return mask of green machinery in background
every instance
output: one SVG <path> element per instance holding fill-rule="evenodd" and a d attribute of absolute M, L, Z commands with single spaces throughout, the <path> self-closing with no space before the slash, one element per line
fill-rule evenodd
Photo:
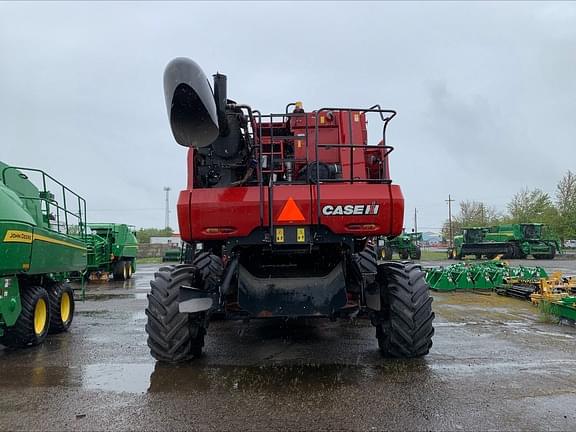
<path fill-rule="evenodd" d="M 421 257 L 421 248 L 420 243 L 422 240 L 422 233 L 418 232 L 413 232 L 409 233 L 403 232 L 402 234 L 391 239 L 384 237 L 379 237 L 377 240 L 376 250 L 378 258 L 385 260 L 391 260 L 394 253 L 398 254 L 400 258 L 404 260 L 409 258 L 415 260 L 419 260 Z"/>
<path fill-rule="evenodd" d="M 0 162 L 0 343 L 7 346 L 20 347 L 40 344 L 49 333 L 58 333 L 68 330 L 74 315 L 74 293 L 66 280 L 69 272 L 84 272 L 87 265 L 87 248 L 83 240 L 86 235 L 86 204 L 84 199 L 55 179 L 41 170 L 9 166 Z"/>
<path fill-rule="evenodd" d="M 182 258 L 182 248 L 172 248 L 165 250 L 164 254 L 162 258 L 162 262 L 180 262 Z"/>
<path fill-rule="evenodd" d="M 526 223 L 524 224 L 509 224 L 490 227 L 474 227 L 464 228 L 462 235 L 454 236 L 454 247 L 448 250 L 449 258 L 460 259 L 472 255 L 479 259 L 484 256 L 491 259 L 500 254 L 505 258 L 525 258 L 530 255 L 537 259 L 553 259 L 557 253 L 561 252 L 559 239 L 551 233 L 546 225 L 538 223 Z"/>
<path fill-rule="evenodd" d="M 572 324 L 576 324 L 576 296 L 570 296 L 554 301 L 542 301 L 539 306 L 541 310 L 547 313 L 557 316 L 561 321 L 565 321 Z"/>
<path fill-rule="evenodd" d="M 88 256 L 87 275 L 93 274 L 99 275 L 112 273 L 115 280 L 119 280 L 123 281 L 131 278 L 136 269 L 136 257 L 138 248 L 138 244 L 133 227 L 124 224 L 106 223 L 88 223 L 89 232 L 86 241 L 88 248 Z"/>
<path fill-rule="evenodd" d="M 431 289 L 438 291 L 447 291 L 471 289 L 506 289 L 521 285 L 537 283 L 542 278 L 548 277 L 547 273 L 542 267 L 510 266 L 505 261 L 495 260 L 469 264 L 459 263 L 444 267 L 435 267 L 426 269 L 426 279 Z"/>

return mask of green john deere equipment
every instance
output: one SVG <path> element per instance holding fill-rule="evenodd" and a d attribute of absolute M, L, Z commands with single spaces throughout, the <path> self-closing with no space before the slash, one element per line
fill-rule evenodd
<path fill-rule="evenodd" d="M 0 258 L 0 344 L 12 347 L 25 347 L 41 343 L 49 333 L 59 333 L 67 330 L 72 322 L 74 314 L 74 292 L 66 280 L 70 272 L 84 272 L 87 264 L 87 250 L 83 240 L 86 234 L 86 205 L 85 200 L 58 181 L 41 170 L 8 166 L 0 161 Z"/>
<path fill-rule="evenodd" d="M 123 281 L 131 278 L 136 269 L 136 257 L 138 248 L 138 244 L 133 227 L 124 224 L 106 223 L 89 223 L 88 226 L 90 232 L 86 239 L 88 247 L 88 263 L 87 272 L 88 276 L 93 275 L 98 277 L 112 273 L 115 280 L 119 280 Z"/>
<path fill-rule="evenodd" d="M 516 289 L 520 286 L 528 286 L 531 290 L 528 295 L 534 292 L 533 287 L 543 278 L 547 278 L 547 273 L 542 267 L 510 266 L 504 261 L 497 260 L 470 264 L 458 263 L 445 267 L 435 267 L 426 269 L 426 279 L 431 289 L 437 291 L 447 291 L 473 289 L 495 289 L 498 293 L 508 295 L 515 295 Z"/>
<path fill-rule="evenodd" d="M 472 255 L 479 259 L 485 256 L 490 260 L 500 254 L 505 258 L 525 258 L 530 255 L 537 259 L 553 259 L 557 253 L 561 252 L 559 239 L 551 233 L 546 225 L 538 223 L 525 223 L 523 224 L 509 224 L 490 227 L 474 227 L 464 228 L 462 235 L 454 236 L 454 247 L 448 250 L 449 258 L 460 259 Z"/>
<path fill-rule="evenodd" d="M 570 296 L 554 301 L 542 301 L 539 306 L 543 312 L 551 314 L 556 316 L 563 322 L 571 324 L 576 324 L 576 296 Z"/>
<path fill-rule="evenodd" d="M 391 239 L 384 237 L 379 237 L 377 241 L 377 254 L 380 259 L 387 260 L 391 260 L 394 253 L 397 253 L 402 260 L 410 259 L 417 260 L 421 259 L 421 248 L 420 243 L 422 240 L 422 233 L 418 232 L 413 232 L 409 233 L 403 232 L 402 234 Z"/>
<path fill-rule="evenodd" d="M 172 248 L 165 250 L 162 260 L 162 262 L 180 262 L 182 258 L 182 249 L 180 248 Z"/>

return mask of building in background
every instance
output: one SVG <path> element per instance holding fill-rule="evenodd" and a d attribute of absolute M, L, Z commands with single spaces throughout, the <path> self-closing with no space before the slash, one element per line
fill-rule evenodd
<path fill-rule="evenodd" d="M 174 233 L 170 236 L 154 236 L 150 237 L 150 244 L 164 244 L 169 245 L 175 247 L 181 247 L 182 245 L 182 241 L 180 237 L 179 233 Z"/>

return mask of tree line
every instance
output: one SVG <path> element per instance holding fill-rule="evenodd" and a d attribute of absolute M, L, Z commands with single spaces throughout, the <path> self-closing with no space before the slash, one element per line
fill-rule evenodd
<path fill-rule="evenodd" d="M 562 241 L 576 238 L 576 175 L 569 170 L 558 183 L 553 196 L 537 188 L 532 190 L 525 188 L 515 194 L 507 206 L 507 212 L 503 213 L 497 211 L 495 207 L 479 201 L 463 201 L 459 203 L 460 208 L 458 214 L 452 217 L 452 225 L 453 235 L 461 234 L 464 227 L 485 226 L 514 223 L 544 223 L 550 226 L 553 232 L 557 234 Z M 442 235 L 445 240 L 449 239 L 449 223 L 447 219 L 442 228 Z"/>

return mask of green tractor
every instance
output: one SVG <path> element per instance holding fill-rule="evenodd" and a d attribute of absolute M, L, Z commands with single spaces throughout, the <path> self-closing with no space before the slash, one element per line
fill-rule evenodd
<path fill-rule="evenodd" d="M 378 237 L 376 251 L 379 258 L 383 260 L 391 260 L 394 253 L 398 253 L 400 259 L 405 260 L 409 259 L 418 260 L 421 258 L 421 248 L 420 243 L 422 240 L 422 233 L 418 232 L 413 232 L 409 233 L 403 232 L 402 234 L 391 239 L 384 237 Z"/>
<path fill-rule="evenodd" d="M 114 279 L 122 281 L 127 280 L 131 278 L 136 269 L 136 257 L 138 248 L 138 244 L 133 227 L 124 224 L 106 223 L 89 223 L 88 226 L 90 232 L 86 239 L 88 247 L 88 258 L 87 277 L 95 273 L 98 277 L 102 274 L 113 274 Z"/>
<path fill-rule="evenodd" d="M 466 256 L 473 255 L 479 259 L 485 256 L 490 260 L 500 254 L 506 259 L 518 258 L 523 259 L 530 255 L 537 259 L 553 259 L 557 253 L 561 252 L 559 239 L 551 233 L 546 225 L 539 223 L 524 223 L 522 224 L 508 224 L 490 227 L 476 227 L 464 228 L 463 234 L 454 237 L 454 247 L 449 250 L 449 258 L 460 259 Z"/>
<path fill-rule="evenodd" d="M 66 280 L 70 272 L 84 272 L 87 265 L 87 250 L 83 239 L 86 234 L 86 204 L 83 198 L 41 170 L 8 166 L 0 161 L 0 272 L 0 344 L 16 348 L 36 345 L 44 341 L 48 333 L 58 333 L 66 331 L 72 323 L 74 312 L 74 292 Z M 35 185 L 30 178 L 38 179 Z"/>

